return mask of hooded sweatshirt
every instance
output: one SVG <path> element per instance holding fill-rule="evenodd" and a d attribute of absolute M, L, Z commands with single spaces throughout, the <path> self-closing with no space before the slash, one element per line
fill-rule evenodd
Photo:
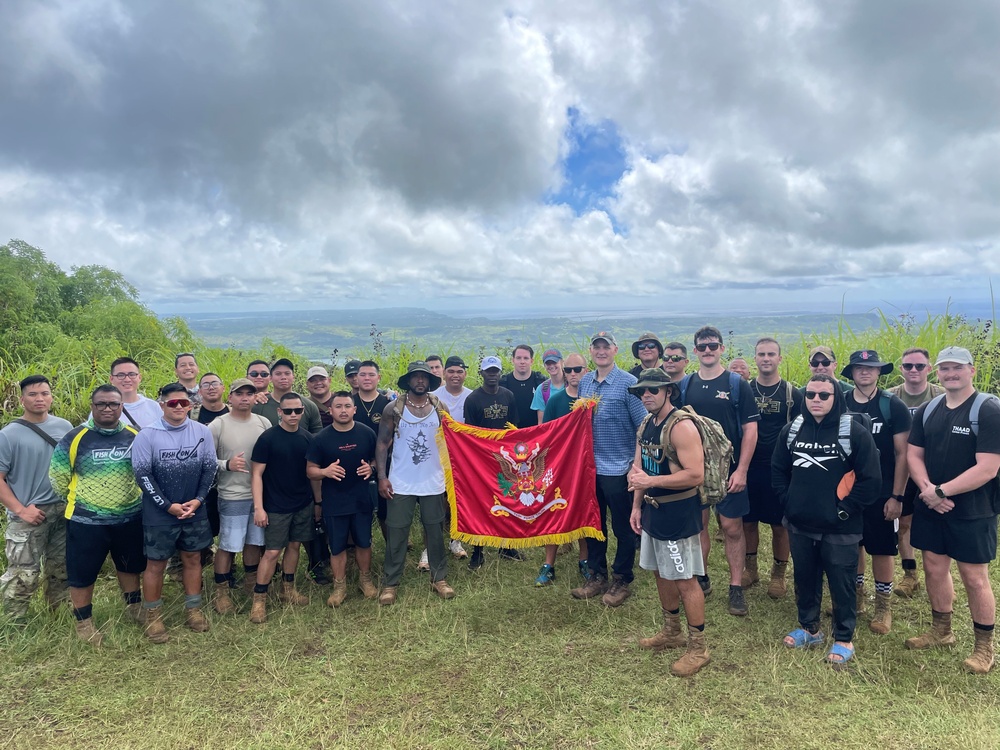
<path fill-rule="evenodd" d="M 845 396 L 840 388 L 835 388 L 832 409 L 819 423 L 803 405 L 803 423 L 791 447 L 787 445 L 791 423 L 781 430 L 772 458 L 772 483 L 782 504 L 787 522 L 796 530 L 809 534 L 861 534 L 863 530 L 862 509 L 877 500 L 881 482 L 879 458 L 872 436 L 864 425 L 852 420 L 850 433 L 851 455 L 845 458 L 838 442 L 840 416 L 847 412 Z M 837 488 L 844 475 L 852 469 L 855 473 L 854 486 L 847 496 L 838 501 Z M 838 516 L 840 509 L 848 512 L 848 518 L 842 521 Z"/>
<path fill-rule="evenodd" d="M 171 425 L 162 419 L 141 430 L 132 443 L 132 465 L 136 480 L 142 491 L 143 524 L 147 526 L 169 526 L 207 518 L 204 499 L 212 485 L 216 471 L 215 447 L 211 434 L 206 426 L 187 419 L 179 427 Z M 196 498 L 202 502 L 192 518 L 181 520 L 166 511 L 174 503 L 183 503 Z"/>

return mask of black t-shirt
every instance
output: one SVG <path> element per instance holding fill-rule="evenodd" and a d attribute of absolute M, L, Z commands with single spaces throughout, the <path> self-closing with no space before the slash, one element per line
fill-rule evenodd
<path fill-rule="evenodd" d="M 722 375 L 710 380 L 703 380 L 697 373 L 691 374 L 687 387 L 685 404 L 692 406 L 697 414 L 714 420 L 722 426 L 734 449 L 733 462 L 734 468 L 740 460 L 742 425 L 752 422 L 759 422 L 760 415 L 749 383 L 739 376 L 739 394 L 738 405 L 733 403 L 731 397 L 731 372 L 725 371 Z"/>
<path fill-rule="evenodd" d="M 661 504 L 657 509 L 648 503 L 643 502 L 641 520 L 643 530 L 653 538 L 662 541 L 677 541 L 700 533 L 702 526 L 702 510 L 700 497 L 696 492 L 693 497 Z M 669 463 L 663 455 L 661 440 L 663 422 L 656 424 L 650 418 L 639 440 L 641 450 L 643 471 L 652 476 L 665 476 L 670 474 Z M 644 494 L 658 498 L 681 493 L 687 490 L 660 488 L 651 488 Z"/>
<path fill-rule="evenodd" d="M 294 513 L 313 502 L 312 486 L 305 473 L 307 450 L 313 439 L 313 435 L 301 427 L 294 433 L 288 432 L 279 425 L 265 431 L 258 439 L 253 449 L 251 458 L 253 462 L 266 464 L 263 474 L 263 507 L 267 513 Z"/>
<path fill-rule="evenodd" d="M 364 402 L 358 393 L 354 395 L 354 400 L 356 408 L 355 421 L 368 427 L 378 435 L 379 426 L 383 411 L 390 401 L 384 394 L 379 393 L 373 402 Z"/>
<path fill-rule="evenodd" d="M 323 469 L 338 460 L 347 474 L 340 480 L 322 478 L 322 513 L 326 517 L 351 515 L 361 512 L 371 512 L 372 508 L 368 485 L 369 481 L 356 474 L 363 460 L 374 466 L 376 435 L 372 429 L 355 421 L 353 428 L 345 432 L 338 431 L 332 426 L 324 429 L 315 436 L 306 455 L 307 460 Z"/>
<path fill-rule="evenodd" d="M 976 452 L 1000 454 L 1000 406 L 992 399 L 982 404 L 979 415 L 979 435 L 975 435 L 971 429 L 970 414 L 975 395 L 954 409 L 949 409 L 944 401 L 940 402 L 928 418 L 927 424 L 923 425 L 923 415 L 927 405 L 921 405 L 914 416 L 909 438 L 909 444 L 924 448 L 924 460 L 929 479 L 935 486 L 952 480 L 976 464 Z M 992 479 L 981 487 L 969 492 L 950 496 L 956 507 L 945 515 L 965 520 L 990 517 L 997 514 L 1000 507 L 996 480 Z M 919 499 L 914 503 L 914 513 L 937 518 L 939 514 Z"/>
<path fill-rule="evenodd" d="M 750 383 L 756 405 L 760 415 L 757 444 L 750 463 L 770 466 L 771 458 L 781 429 L 801 412 L 803 394 L 783 379 L 773 386 L 762 386 L 754 379 Z M 791 410 L 788 407 L 788 393 L 790 389 L 792 396 Z"/>
<path fill-rule="evenodd" d="M 468 397 L 465 403 L 464 410 L 465 423 L 474 426 L 492 429 L 505 429 L 508 422 L 517 424 L 518 408 L 514 395 L 504 387 L 499 387 L 496 394 L 488 394 L 481 387 L 474 390 Z M 531 411 L 535 418 L 533 425 L 537 425 L 537 415 Z"/>
<path fill-rule="evenodd" d="M 523 381 L 517 380 L 511 372 L 501 376 L 500 386 L 512 392 L 516 408 L 516 418 L 511 420 L 518 428 L 528 427 L 537 425 L 537 413 L 531 409 L 531 405 L 535 389 L 547 379 L 540 373 L 532 371 L 529 377 Z"/>
<path fill-rule="evenodd" d="M 215 419 L 230 412 L 229 406 L 224 405 L 222 411 L 215 411 L 209 410 L 203 403 L 199 410 L 197 421 L 202 424 L 207 425 L 211 423 Z"/>
<path fill-rule="evenodd" d="M 893 435 L 909 431 L 911 424 L 910 409 L 897 397 L 880 390 L 871 401 L 859 404 L 855 401 L 853 388 L 846 396 L 846 403 L 849 411 L 867 415 L 871 423 L 871 431 L 880 455 L 880 467 L 882 475 L 882 487 L 878 499 L 884 499 L 893 494 L 895 458 Z M 890 397 L 889 409 L 890 423 L 886 425 L 879 402 L 883 393 Z"/>

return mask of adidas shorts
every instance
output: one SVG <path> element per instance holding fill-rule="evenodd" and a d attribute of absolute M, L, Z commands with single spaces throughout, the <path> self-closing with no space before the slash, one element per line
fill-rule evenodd
<path fill-rule="evenodd" d="M 656 572 L 660 578 L 668 580 L 687 580 L 705 573 L 700 537 L 699 533 L 680 540 L 672 541 L 657 540 L 643 530 L 641 537 L 639 564 L 641 569 Z"/>

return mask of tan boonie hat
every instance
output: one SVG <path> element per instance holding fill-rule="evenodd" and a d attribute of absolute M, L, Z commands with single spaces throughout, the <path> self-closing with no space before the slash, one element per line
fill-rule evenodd
<path fill-rule="evenodd" d="M 659 339 L 653 332 L 647 332 L 640 335 L 640 336 L 631 346 L 633 356 L 638 359 L 638 344 L 648 341 L 651 341 L 657 345 L 658 351 L 658 356 L 662 356 L 664 350 L 662 342 Z"/>

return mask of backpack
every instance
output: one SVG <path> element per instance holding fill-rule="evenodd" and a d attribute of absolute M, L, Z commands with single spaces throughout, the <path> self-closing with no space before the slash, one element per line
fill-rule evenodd
<path fill-rule="evenodd" d="M 977 392 L 976 396 L 970 411 L 970 425 L 973 434 L 978 437 L 979 431 L 979 414 L 984 403 L 989 400 L 994 400 L 1000 402 L 1000 398 L 993 394 L 980 392 Z M 931 414 L 945 398 L 945 394 L 941 394 L 928 402 L 923 414 L 922 422 L 925 427 Z"/>
<path fill-rule="evenodd" d="M 743 425 L 739 418 L 739 404 L 740 386 L 743 381 L 742 376 L 735 372 L 728 371 L 730 384 L 730 400 L 737 415 L 738 436 L 742 439 L 743 429 Z M 683 377 L 679 384 L 680 396 L 680 400 L 682 404 L 686 405 L 686 395 L 689 383 L 692 375 L 688 374 Z"/>
<path fill-rule="evenodd" d="M 850 457 L 852 453 L 852 447 L 850 438 L 851 434 L 851 424 L 859 416 L 867 416 L 846 412 L 841 414 L 839 418 L 838 435 L 838 444 L 842 458 L 846 459 Z M 787 437 L 786 446 L 790 451 L 798 434 L 804 422 L 804 416 L 798 415 L 792 422 Z"/>
<path fill-rule="evenodd" d="M 550 378 L 541 384 L 541 390 L 543 401 L 543 403 L 547 404 L 551 394 L 552 384 Z"/>
<path fill-rule="evenodd" d="M 702 441 L 704 454 L 704 481 L 697 489 L 703 506 L 710 507 L 727 497 L 729 472 L 733 457 L 733 447 L 719 423 L 713 420 L 699 415 L 689 406 L 673 409 L 662 426 L 660 440 L 665 456 L 671 461 L 679 465 L 676 449 L 672 445 L 669 438 L 673 425 L 682 420 L 691 420 L 697 428 Z M 653 414 L 648 414 L 640 425 L 637 434 L 641 436 Z"/>

